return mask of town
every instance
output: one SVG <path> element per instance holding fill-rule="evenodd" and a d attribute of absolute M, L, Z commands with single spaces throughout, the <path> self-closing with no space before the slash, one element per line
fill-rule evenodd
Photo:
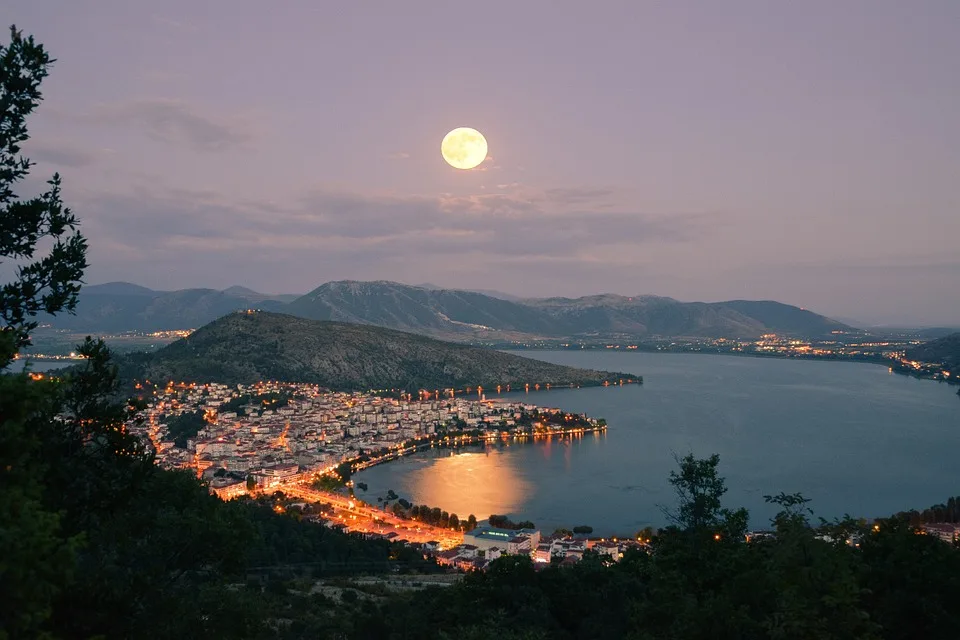
<path fill-rule="evenodd" d="M 416 398 L 387 390 L 375 393 L 333 392 L 308 384 L 265 382 L 249 385 L 201 384 L 171 381 L 164 385 L 145 381 L 136 385 L 145 406 L 126 426 L 152 444 L 158 464 L 167 468 L 189 470 L 206 481 L 212 492 L 225 500 L 249 494 L 263 495 L 282 494 L 286 500 L 276 502 L 276 510 L 298 509 L 309 519 L 350 532 L 416 544 L 428 554 L 436 554 L 439 562 L 461 567 L 467 560 L 476 568 L 503 553 L 536 553 L 542 545 L 539 532 L 521 530 L 509 535 L 494 527 L 477 528 L 473 515 L 461 525 L 455 513 L 441 520 L 442 526 L 410 518 L 397 501 L 389 511 L 387 502 L 375 507 L 355 498 L 351 473 L 422 449 L 555 437 L 575 438 L 607 430 L 605 421 L 511 399 L 487 400 L 480 388 L 475 397 L 422 393 Z M 555 543 L 549 554 L 576 557 L 585 543 Z M 613 556 L 612 546 L 604 551 Z"/>

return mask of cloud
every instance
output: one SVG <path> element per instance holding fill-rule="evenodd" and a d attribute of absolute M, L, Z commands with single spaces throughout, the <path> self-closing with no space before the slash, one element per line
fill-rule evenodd
<path fill-rule="evenodd" d="M 412 156 L 406 152 L 393 152 L 386 155 L 390 159 L 398 160 L 403 159 L 408 159 Z"/>
<path fill-rule="evenodd" d="M 459 196 L 444 194 L 433 196 L 316 191 L 286 205 L 238 201 L 211 191 L 141 189 L 123 194 L 87 194 L 74 206 L 94 244 L 112 262 L 129 260 L 129 252 L 115 253 L 112 247 L 138 247 L 136 263 L 143 267 L 152 264 L 174 269 L 191 264 L 201 253 L 207 261 L 218 255 L 219 270 L 229 272 L 253 258 L 288 266 L 277 273 L 303 272 L 305 265 L 329 265 L 357 278 L 376 269 L 391 272 L 397 268 L 424 277 L 451 264 L 479 269 L 552 264 L 569 271 L 576 265 L 615 269 L 645 261 L 640 248 L 684 243 L 701 236 L 708 223 L 704 214 L 654 214 L 626 211 L 591 211 L 585 192 L 568 199 L 535 191 Z M 305 282 L 296 285 L 304 287 L 317 283 Z"/>
<path fill-rule="evenodd" d="M 69 167 L 81 167 L 89 165 L 96 161 L 96 154 L 79 148 L 64 144 L 54 144 L 32 140 L 26 146 L 25 153 L 31 160 Z"/>
<path fill-rule="evenodd" d="M 184 145 L 199 151 L 220 151 L 244 145 L 253 138 L 249 129 L 240 123 L 230 122 L 222 118 L 214 118 L 203 114 L 193 107 L 181 101 L 162 99 L 149 99 L 102 106 L 97 108 L 90 119 L 101 124 L 125 123 L 141 127 L 150 137 L 169 144 Z"/>
<path fill-rule="evenodd" d="M 568 204 L 591 203 L 606 199 L 614 195 L 615 190 L 608 188 L 592 188 L 572 187 L 570 188 L 555 188 L 549 189 L 544 192 L 545 199 L 549 201 Z"/>

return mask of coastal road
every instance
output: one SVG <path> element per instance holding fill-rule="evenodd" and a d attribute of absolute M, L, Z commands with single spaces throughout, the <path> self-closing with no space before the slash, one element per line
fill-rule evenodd
<path fill-rule="evenodd" d="M 423 543 L 433 541 L 439 542 L 442 549 L 450 549 L 463 543 L 463 532 L 431 526 L 412 520 L 404 520 L 390 513 L 374 507 L 358 499 L 351 499 L 342 495 L 318 490 L 302 483 L 282 483 L 274 489 L 289 495 L 314 503 L 328 503 L 334 507 L 334 520 L 357 532 L 387 534 L 396 532 L 397 536 L 393 539 Z"/>

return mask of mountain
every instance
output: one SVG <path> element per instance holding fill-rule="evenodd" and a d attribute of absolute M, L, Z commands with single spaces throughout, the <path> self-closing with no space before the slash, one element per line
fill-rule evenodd
<path fill-rule="evenodd" d="M 495 290 L 489 289 L 463 289 L 463 291 L 467 291 L 484 295 L 491 297 L 509 301 L 521 301 L 522 297 Z M 430 283 L 423 283 L 414 286 L 421 288 L 433 290 L 443 290 L 447 288 Z"/>
<path fill-rule="evenodd" d="M 300 294 L 279 294 L 277 295 L 260 293 L 246 287 L 236 285 L 221 291 L 226 295 L 244 299 L 254 302 L 273 301 L 287 303 L 301 297 Z"/>
<path fill-rule="evenodd" d="M 734 310 L 746 316 L 762 323 L 765 327 L 776 328 L 776 332 L 792 334 L 809 335 L 824 335 L 836 330 L 850 329 L 850 327 L 838 321 L 812 312 L 808 310 L 774 301 L 759 301 L 735 300 L 720 303 L 723 307 Z"/>
<path fill-rule="evenodd" d="M 415 287 L 385 281 L 369 282 L 340 281 L 327 283 L 290 304 L 285 311 L 303 317 L 365 323 L 456 338 L 489 339 L 614 337 L 648 338 L 659 337 L 728 337 L 753 338 L 769 332 L 813 336 L 829 334 L 833 330 L 850 328 L 840 323 L 799 308 L 775 302 L 736 301 L 715 303 L 686 303 L 665 297 L 604 294 L 577 298 L 554 298 L 513 301 L 499 299 L 473 292 Z"/>
<path fill-rule="evenodd" d="M 270 312 L 230 313 L 152 354 L 138 354 L 121 358 L 121 372 L 129 379 L 216 381 L 233 384 L 270 380 L 309 382 L 336 389 L 354 390 L 400 388 L 408 390 L 456 388 L 512 384 L 593 385 L 632 377 L 628 374 L 594 371 L 556 365 L 501 352 L 463 345 L 373 326 L 312 320 Z"/>
<path fill-rule="evenodd" d="M 477 292 L 384 282 L 337 281 L 327 283 L 302 296 L 271 296 L 237 286 L 221 291 L 202 289 L 161 292 L 120 282 L 83 288 L 76 314 L 49 320 L 54 327 L 88 331 L 146 330 L 195 328 L 232 311 L 253 307 L 313 319 L 375 325 L 452 340 L 498 342 L 541 340 L 638 340 L 713 337 L 752 339 L 767 333 L 817 337 L 851 327 L 809 311 L 773 301 L 683 302 L 667 297 L 602 294 L 582 297 L 512 300 Z"/>
<path fill-rule="evenodd" d="M 682 303 L 670 298 L 651 296 L 630 297 L 607 294 L 572 299 L 558 298 L 526 301 L 531 305 L 541 310 L 555 320 L 566 334 L 571 336 L 600 335 L 612 335 L 646 337 L 693 336 L 709 337 L 751 337 L 766 332 L 765 324 L 719 305 L 706 303 Z"/>
<path fill-rule="evenodd" d="M 233 311 L 254 307 L 275 311 L 297 296 L 269 296 L 238 286 L 222 291 L 211 289 L 187 289 L 167 292 L 153 290 L 130 283 L 114 282 L 100 285 L 83 286 L 75 313 L 70 315 L 63 315 L 47 320 L 57 328 L 96 332 L 138 330 L 147 331 L 195 328 Z"/>
<path fill-rule="evenodd" d="M 529 306 L 488 296 L 474 292 L 442 289 L 436 290 L 384 281 L 367 282 L 341 281 L 326 283 L 288 305 L 285 312 L 307 318 L 377 325 L 407 331 L 429 333 L 436 335 L 477 337 L 501 335 L 506 338 L 512 335 L 551 335 L 555 328 L 548 318 Z"/>
<path fill-rule="evenodd" d="M 86 294 L 100 295 L 133 296 L 142 296 L 155 297 L 162 293 L 136 284 L 125 282 L 111 282 L 98 285 L 83 286 L 82 291 Z"/>
<path fill-rule="evenodd" d="M 960 331 L 919 345 L 908 350 L 906 354 L 907 359 L 930 363 L 939 363 L 954 370 L 960 367 Z"/>

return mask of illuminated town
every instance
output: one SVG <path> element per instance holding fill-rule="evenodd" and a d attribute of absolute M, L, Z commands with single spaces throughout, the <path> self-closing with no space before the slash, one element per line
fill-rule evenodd
<path fill-rule="evenodd" d="M 501 553 L 545 554 L 543 544 L 549 545 L 546 557 L 577 558 L 585 548 L 586 541 L 540 540 L 540 532 L 479 527 L 469 530 L 455 522 L 454 526 L 439 526 L 413 520 L 396 511 L 367 504 L 354 496 L 350 473 L 424 449 L 503 441 L 561 437 L 574 438 L 607 429 L 604 421 L 537 406 L 518 400 L 487 400 L 480 389 L 474 398 L 422 393 L 415 399 L 406 394 L 331 392 L 313 385 L 271 382 L 235 386 L 171 382 L 164 386 L 141 383 L 138 390 L 148 399 L 147 406 L 127 427 L 151 441 L 161 467 L 191 470 L 208 482 L 212 492 L 226 500 L 248 494 L 268 495 L 282 492 L 289 502 L 276 504 L 277 511 L 308 506 L 308 517 L 328 526 L 337 526 L 351 532 L 421 545 L 442 563 L 450 566 L 480 568 Z M 591 541 L 589 545 L 608 544 L 600 550 L 612 556 L 619 554 L 605 541 Z"/>

